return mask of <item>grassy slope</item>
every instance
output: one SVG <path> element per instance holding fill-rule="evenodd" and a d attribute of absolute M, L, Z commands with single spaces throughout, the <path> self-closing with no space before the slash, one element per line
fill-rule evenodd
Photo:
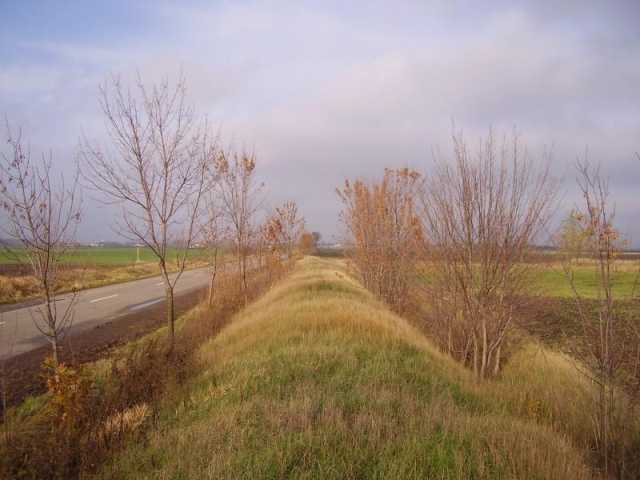
<path fill-rule="evenodd" d="M 132 445 L 103 469 L 100 476 L 118 478 L 568 478 L 589 478 L 589 473 L 576 446 L 579 436 L 571 440 L 561 434 L 586 423 L 581 402 L 588 394 L 562 356 L 540 356 L 534 347 L 525 349 L 506 372 L 504 381 L 477 387 L 466 371 L 436 351 L 421 334 L 390 312 L 344 272 L 340 262 L 308 258 L 301 262 L 294 274 L 240 314 L 230 326 L 199 350 L 200 374 L 168 401 L 148 442 Z"/>

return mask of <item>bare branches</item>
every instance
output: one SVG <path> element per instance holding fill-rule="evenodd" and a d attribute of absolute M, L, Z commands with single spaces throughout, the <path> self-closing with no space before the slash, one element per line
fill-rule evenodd
<path fill-rule="evenodd" d="M 240 154 L 221 151 L 217 157 L 215 164 L 215 170 L 218 180 L 218 186 L 222 209 L 229 225 L 235 250 L 242 291 L 246 294 L 248 286 L 247 281 L 248 260 L 252 241 L 256 234 L 255 217 L 261 205 L 263 184 L 258 184 L 255 178 L 256 161 L 255 156 L 244 153 Z"/>
<path fill-rule="evenodd" d="M 599 391 L 595 439 L 607 475 L 614 469 L 624 469 L 626 448 L 622 443 L 625 438 L 625 419 L 616 418 L 615 412 L 620 412 L 620 391 L 629 396 L 621 410 L 634 409 L 640 387 L 640 351 L 637 340 L 637 326 L 618 311 L 613 288 L 615 284 L 614 272 L 618 254 L 623 246 L 622 238 L 614 225 L 615 217 L 615 207 L 611 205 L 608 181 L 602 177 L 599 166 L 593 166 L 586 160 L 577 163 L 578 183 L 582 197 L 582 208 L 573 212 L 573 217 L 584 243 L 584 253 L 595 260 L 597 265 L 596 273 L 597 297 L 595 312 L 581 295 L 575 282 L 573 262 L 567 261 L 564 265 L 565 273 L 573 291 L 580 323 L 582 327 L 582 335 L 572 352 L 587 368 L 580 369 L 597 385 Z M 632 410 L 628 416 L 635 416 Z"/>
<path fill-rule="evenodd" d="M 198 221 L 204 197 L 210 187 L 208 172 L 216 155 L 216 139 L 210 136 L 206 122 L 197 123 L 192 108 L 186 104 L 186 86 L 182 77 L 173 87 L 166 80 L 148 89 L 139 78 L 134 92 L 123 86 L 119 78 L 115 77 L 102 86 L 100 102 L 114 151 L 107 151 L 86 141 L 83 156 L 85 168 L 84 177 L 91 186 L 122 207 L 122 213 L 119 227 L 123 236 L 148 247 L 157 257 L 165 283 L 171 340 L 173 346 L 173 290 L 187 264 L 189 251 L 197 235 Z M 178 247 L 175 263 L 178 271 L 174 277 L 169 276 L 169 247 Z"/>
<path fill-rule="evenodd" d="M 500 367 L 501 349 L 512 322 L 514 303 L 526 289 L 527 268 L 524 262 L 531 244 L 548 222 L 555 197 L 556 185 L 549 173 L 548 164 L 537 170 L 514 134 L 512 141 L 498 143 L 491 133 L 474 156 L 461 136 L 453 136 L 455 161 L 453 165 L 440 161 L 422 193 L 422 218 L 430 249 L 426 253 L 432 260 L 430 290 L 433 302 L 438 308 L 439 321 L 443 323 L 440 341 L 452 355 L 471 365 L 479 379 L 497 373 Z"/>
<path fill-rule="evenodd" d="M 294 249 L 304 229 L 305 223 L 304 218 L 300 216 L 297 205 L 294 201 L 287 201 L 281 207 L 276 207 L 275 212 L 272 218 L 272 229 L 277 232 L 277 242 L 281 243 L 284 247 L 286 255 L 289 259 L 293 258 Z"/>
<path fill-rule="evenodd" d="M 34 317 L 35 324 L 52 345 L 54 362 L 58 363 L 58 349 L 60 337 L 72 322 L 75 293 L 63 312 L 58 312 L 56 297 L 59 284 L 59 271 L 64 256 L 72 245 L 80 218 L 80 195 L 78 189 L 78 169 L 74 174 L 71 183 L 67 184 L 62 173 L 57 178 L 53 175 L 51 154 L 38 162 L 33 160 L 29 151 L 25 149 L 20 130 L 14 135 L 7 122 L 7 139 L 8 151 L 2 153 L 0 164 L 0 198 L 8 220 L 3 228 L 5 233 L 25 249 L 12 255 L 19 260 L 27 261 L 40 287 L 40 294 L 44 302 Z"/>

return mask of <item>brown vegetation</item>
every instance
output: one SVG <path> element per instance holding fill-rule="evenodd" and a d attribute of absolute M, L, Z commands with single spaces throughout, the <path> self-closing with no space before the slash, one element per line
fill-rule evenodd
<path fill-rule="evenodd" d="M 349 233 L 353 245 L 351 258 L 364 285 L 397 310 L 404 308 L 409 297 L 409 290 L 416 278 L 416 264 L 420 247 L 424 242 L 417 206 L 419 192 L 421 185 L 421 175 L 410 169 L 391 170 L 387 169 L 380 183 L 369 184 L 363 180 L 352 182 L 346 181 L 344 187 L 337 192 L 343 204 L 342 219 Z"/>
<path fill-rule="evenodd" d="M 501 366 L 503 347 L 512 325 L 514 310 L 527 292 L 529 267 L 527 260 L 532 242 L 541 232 L 549 219 L 556 189 L 547 167 L 536 170 L 515 136 L 511 142 L 497 142 L 491 133 L 476 153 L 471 153 L 461 136 L 454 136 L 454 165 L 442 161 L 424 182 L 420 174 L 411 170 L 386 170 L 382 181 L 368 185 L 365 181 L 347 182 L 338 192 L 343 204 L 342 218 L 348 230 L 353 261 L 365 285 L 394 308 L 402 309 L 410 299 L 410 292 L 415 285 L 420 261 L 423 274 L 428 273 L 429 281 L 423 291 L 431 311 L 426 323 L 430 334 L 445 351 L 472 369 L 479 379 L 498 374 Z"/>
<path fill-rule="evenodd" d="M 276 232 L 276 241 L 283 245 L 287 257 L 292 258 L 294 254 L 294 250 L 304 230 L 304 219 L 300 215 L 297 204 L 293 201 L 287 201 L 281 206 L 276 208 L 271 220 L 272 224 L 272 228 Z"/>

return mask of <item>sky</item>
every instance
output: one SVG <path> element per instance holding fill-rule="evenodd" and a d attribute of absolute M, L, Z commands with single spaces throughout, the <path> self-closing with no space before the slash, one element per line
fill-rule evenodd
<path fill-rule="evenodd" d="M 636 1 L 393 1 L 344 2 L 144 1 L 0 1 L 0 114 L 22 128 L 33 152 L 51 152 L 56 166 L 68 172 L 77 158 L 80 136 L 102 141 L 107 134 L 98 101 L 98 87 L 113 73 L 130 79 L 138 72 L 148 84 L 185 75 L 190 103 L 217 128 L 225 142 L 256 152 L 259 174 L 266 184 L 269 207 L 290 199 L 297 201 L 311 230 L 320 231 L 327 240 L 340 237 L 339 202 L 334 190 L 348 178 L 375 179 L 388 167 L 413 167 L 428 174 L 436 158 L 451 157 L 453 127 L 474 146 L 491 128 L 501 134 L 517 129 L 533 160 L 541 161 L 543 151 L 551 150 L 554 174 L 563 181 L 558 216 L 564 215 L 580 201 L 575 187 L 575 161 L 587 155 L 608 176 L 619 226 L 633 244 L 640 247 L 640 162 L 634 154 L 640 151 L 640 2 Z M 86 194 L 80 241 L 114 239 L 111 219 L 117 213 Z"/>

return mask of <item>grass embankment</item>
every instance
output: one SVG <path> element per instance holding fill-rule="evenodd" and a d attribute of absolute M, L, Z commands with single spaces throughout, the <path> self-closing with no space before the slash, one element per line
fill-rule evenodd
<path fill-rule="evenodd" d="M 292 275 L 238 315 L 228 327 L 198 350 L 196 363 L 199 373 L 166 401 L 146 442 L 133 443 L 104 467 L 99 476 L 107 478 L 493 478 L 590 478 L 581 447 L 588 420 L 589 389 L 578 380 L 567 359 L 558 354 L 543 355 L 537 347 L 528 347 L 508 366 L 503 380 L 477 386 L 468 372 L 436 350 L 417 329 L 392 313 L 346 273 L 340 261 L 305 258 Z"/>

